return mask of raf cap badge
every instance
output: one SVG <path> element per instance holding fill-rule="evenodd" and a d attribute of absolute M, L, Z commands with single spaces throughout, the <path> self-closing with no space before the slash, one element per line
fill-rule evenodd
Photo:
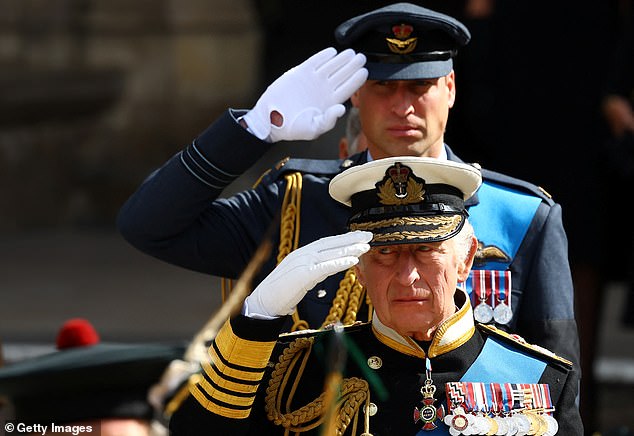
<path fill-rule="evenodd" d="M 414 29 L 413 25 L 405 24 L 392 26 L 392 32 L 395 38 L 386 37 L 386 40 L 389 50 L 394 53 L 399 54 L 407 54 L 412 52 L 416 48 L 418 37 L 410 37 Z"/>

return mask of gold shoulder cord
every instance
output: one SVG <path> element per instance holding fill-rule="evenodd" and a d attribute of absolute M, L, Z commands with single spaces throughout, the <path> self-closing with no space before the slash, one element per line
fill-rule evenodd
<path fill-rule="evenodd" d="M 284 257 L 297 248 L 299 240 L 300 222 L 300 213 L 302 182 L 302 176 L 299 171 L 286 176 L 287 184 L 283 206 L 283 211 L 281 223 L 280 240 L 277 260 L 278 264 Z M 352 267 L 346 273 L 340 284 L 329 312 L 321 327 L 341 321 L 345 325 L 351 324 L 356 321 L 360 305 L 365 294 L 365 290 L 358 280 Z M 300 318 L 296 309 L 293 314 L 293 325 L 290 331 L 295 331 L 309 328 L 308 323 Z M 372 314 L 370 310 L 368 315 Z"/>
<path fill-rule="evenodd" d="M 368 384 L 365 380 L 358 378 L 348 378 L 341 380 L 340 393 L 333 405 L 333 410 L 326 410 L 330 405 L 327 396 L 327 392 L 323 392 L 318 398 L 294 411 L 290 410 L 292 400 L 302 376 L 313 342 L 313 338 L 298 338 L 285 349 L 273 371 L 266 391 L 265 406 L 269 420 L 283 427 L 287 436 L 292 432 L 296 435 L 314 428 L 324 423 L 327 415 L 333 416 L 334 434 L 341 436 L 352 422 L 352 434 L 357 434 L 359 411 L 364 402 L 366 410 L 364 425 L 365 434 L 369 434 L 369 414 L 370 394 Z M 281 262 L 284 257 L 297 248 L 299 239 L 302 174 L 297 172 L 286 176 L 287 184 L 283 206 L 277 263 Z M 342 279 L 328 315 L 321 327 L 341 321 L 345 325 L 354 323 L 357 317 L 358 309 L 365 294 L 365 290 L 356 277 L 354 268 L 350 268 Z M 309 328 L 308 323 L 300 318 L 296 309 L 293 315 L 293 324 L 291 331 Z M 294 372 L 295 376 L 290 388 L 288 384 Z M 287 388 L 289 389 L 286 400 L 282 403 Z"/>
<path fill-rule="evenodd" d="M 282 207 L 282 216 L 280 226 L 280 240 L 278 251 L 277 263 L 279 264 L 286 255 L 296 249 L 299 241 L 302 175 L 299 171 L 286 175 L 286 189 Z M 321 327 L 333 324 L 340 321 L 345 325 L 354 324 L 358 315 L 358 310 L 365 295 L 365 289 L 359 282 L 353 268 L 349 268 L 341 281 L 330 310 Z M 300 318 L 297 310 L 292 314 L 293 322 L 291 332 L 310 328 L 308 323 Z M 223 278 L 221 284 L 222 297 L 223 303 L 230 292 L 232 284 L 231 280 Z M 372 307 L 368 297 L 366 295 L 366 302 L 368 306 L 368 320 L 371 319 Z"/>
<path fill-rule="evenodd" d="M 301 194 L 302 186 L 302 175 L 298 171 L 285 176 L 287 182 L 285 195 L 282 207 L 282 214 L 280 226 L 280 241 L 278 249 L 277 265 L 292 251 L 296 249 L 299 241 L 300 221 Z M 309 328 L 308 323 L 300 318 L 296 309 L 292 314 L 293 324 L 290 331 L 304 330 Z"/>

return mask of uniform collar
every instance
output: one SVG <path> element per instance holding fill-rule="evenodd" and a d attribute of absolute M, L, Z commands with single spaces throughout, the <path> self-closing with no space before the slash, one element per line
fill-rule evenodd
<path fill-rule="evenodd" d="M 446 145 L 442 148 L 440 156 L 439 155 L 438 159 L 443 161 L 449 159 L 448 151 L 448 147 Z M 366 158 L 366 162 L 370 162 L 374 160 L 369 150 L 367 148 L 365 151 Z M 455 159 L 458 160 L 459 162 L 459 159 Z"/>
<path fill-rule="evenodd" d="M 427 357 L 432 358 L 453 350 L 457 348 L 469 340 L 473 335 L 475 331 L 475 327 L 473 313 L 468 296 L 463 289 L 458 288 L 454 297 L 458 310 L 438 327 L 433 337 L 427 353 L 423 349 L 416 341 L 409 337 L 401 335 L 381 322 L 375 312 L 373 316 L 372 325 L 373 332 L 378 340 L 389 347 L 397 351 L 411 356 L 423 358 Z"/>
<path fill-rule="evenodd" d="M 445 144 L 444 149 L 448 160 L 461 163 L 466 163 L 462 159 L 457 156 L 449 146 Z M 465 206 L 468 208 L 479 204 L 478 193 L 477 191 L 474 195 L 465 201 Z"/>

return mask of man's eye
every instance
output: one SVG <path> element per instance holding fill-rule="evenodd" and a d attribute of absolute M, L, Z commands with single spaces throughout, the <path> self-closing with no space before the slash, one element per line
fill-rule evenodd
<path fill-rule="evenodd" d="M 412 83 L 413 88 L 420 90 L 426 90 L 430 88 L 436 83 L 430 80 L 420 80 Z"/>

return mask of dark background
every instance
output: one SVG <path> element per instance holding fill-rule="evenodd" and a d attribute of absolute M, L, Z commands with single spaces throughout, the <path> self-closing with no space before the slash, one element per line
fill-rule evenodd
<path fill-rule="evenodd" d="M 117 210 L 149 172 L 187 144 L 227 107 L 251 107 L 265 86 L 286 70 L 333 42 L 333 27 L 353 15 L 387 3 L 378 1 L 290 0 L 139 0 L 0 0 L 0 303 L 0 336 L 8 362 L 49 348 L 62 321 L 78 315 L 92 320 L 105 341 L 181 340 L 190 338 L 220 304 L 219 280 L 159 262 L 126 245 L 113 226 Z M 590 428 L 608 432 L 624 425 L 634 429 L 633 416 L 618 411 L 633 409 L 634 360 L 632 327 L 622 322 L 627 292 L 626 283 L 631 245 L 626 205 L 632 192 L 607 163 L 605 144 L 607 134 L 600 111 L 600 101 L 617 39 L 631 14 L 631 1 L 434 0 L 418 3 L 457 16 L 471 29 L 473 40 L 456 58 L 458 101 L 450 116 L 446 141 L 462 159 L 530 181 L 545 188 L 563 207 L 577 294 L 577 310 L 585 365 L 598 371 L 597 383 L 587 389 Z M 336 158 L 336 143 L 344 128 L 341 123 L 317 142 L 281 144 L 226 192 L 247 188 L 269 166 L 285 156 Z"/>

